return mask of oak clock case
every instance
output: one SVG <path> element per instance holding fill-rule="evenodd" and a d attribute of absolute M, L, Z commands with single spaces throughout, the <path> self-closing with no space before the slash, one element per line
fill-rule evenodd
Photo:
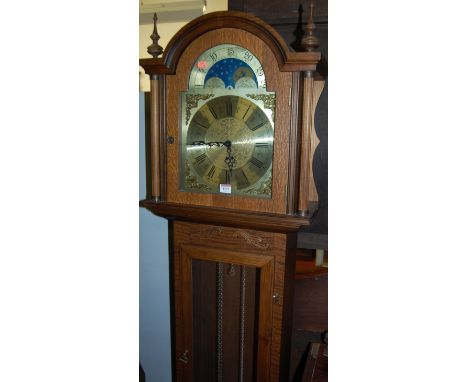
<path fill-rule="evenodd" d="M 262 381 L 277 382 L 287 380 L 290 344 L 295 260 L 294 255 L 299 227 L 310 225 L 310 215 L 298 213 L 298 208 L 306 212 L 309 201 L 316 201 L 310 179 L 314 146 L 309 143 L 313 130 L 313 119 L 308 117 L 310 100 L 320 94 L 312 85 L 319 82 L 313 75 L 320 61 L 320 53 L 292 53 L 274 29 L 254 16 L 239 12 L 226 11 L 208 14 L 195 19 L 180 30 L 169 43 L 161 58 L 157 58 L 161 50 L 154 46 L 155 58 L 140 60 L 140 64 L 151 77 L 151 114 L 148 198 L 139 204 L 155 214 L 169 219 L 170 245 L 172 328 L 174 332 L 172 354 L 174 380 L 199 382 Z M 158 37 L 155 24 L 153 36 Z"/>
<path fill-rule="evenodd" d="M 231 44 L 221 44 L 207 50 L 198 57 L 190 72 L 189 91 L 181 93 L 181 170 L 180 188 L 185 191 L 241 195 L 251 197 L 271 198 L 273 149 L 274 141 L 274 117 L 275 93 L 266 91 L 266 81 L 263 67 L 256 56 L 243 47 Z"/>

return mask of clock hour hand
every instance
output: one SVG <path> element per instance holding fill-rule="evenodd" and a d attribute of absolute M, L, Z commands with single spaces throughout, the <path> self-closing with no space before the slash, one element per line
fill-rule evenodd
<path fill-rule="evenodd" d="M 198 141 L 194 141 L 190 144 L 187 145 L 192 146 L 207 146 L 211 147 L 214 146 L 218 147 L 222 147 L 227 142 L 222 142 L 214 141 L 210 142 Z"/>
<path fill-rule="evenodd" d="M 206 142 L 204 141 L 194 141 L 190 144 L 187 145 L 192 146 L 207 146 L 211 147 L 213 146 L 220 147 L 225 146 L 227 150 L 227 155 L 224 161 L 227 165 L 230 173 L 232 174 L 232 172 L 233 168 L 236 163 L 236 159 L 233 157 L 232 152 L 232 142 L 228 140 L 227 140 L 223 142 L 217 141 Z"/>

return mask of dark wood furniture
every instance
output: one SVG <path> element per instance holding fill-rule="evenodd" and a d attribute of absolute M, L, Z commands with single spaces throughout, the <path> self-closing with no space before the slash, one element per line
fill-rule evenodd
<path fill-rule="evenodd" d="M 315 348 L 322 343 L 322 335 L 328 328 L 328 267 L 316 265 L 315 250 L 297 249 L 296 257 L 295 292 L 291 342 L 290 371 L 289 380 L 293 382 L 300 381 L 308 375 L 308 381 L 327 381 L 327 358 L 323 356 L 323 348 L 319 350 Z M 314 379 L 311 379 L 314 369 L 316 373 Z M 310 354 L 313 347 L 314 353 Z"/>
<path fill-rule="evenodd" d="M 140 363 L 139 368 L 139 382 L 145 382 L 145 373 Z"/>
<path fill-rule="evenodd" d="M 318 143 L 313 115 L 324 84 L 326 64 L 318 51 L 292 52 L 277 32 L 266 23 L 249 14 L 228 11 L 208 14 L 192 21 L 179 31 L 169 43 L 161 58 L 156 27 L 151 48 L 155 58 L 140 60 L 140 64 L 151 77 L 151 120 L 147 142 L 148 196 L 139 204 L 155 214 L 169 219 L 174 381 L 284 381 L 288 380 L 293 316 L 297 231 L 309 225 L 318 204 L 318 196 L 313 175 L 313 157 Z M 183 177 L 182 140 L 181 97 L 188 88 L 189 75 L 198 56 L 212 47 L 227 43 L 242 47 L 257 57 L 263 68 L 267 79 L 266 91 L 274 94 L 274 102 L 262 101 L 272 112 L 274 135 L 271 187 L 269 197 L 253 197 L 181 190 Z"/>
<path fill-rule="evenodd" d="M 325 345 L 315 342 L 309 342 L 305 351 L 301 359 L 297 370 L 292 379 L 292 382 L 324 382 L 328 381 L 328 359 L 324 352 Z"/>

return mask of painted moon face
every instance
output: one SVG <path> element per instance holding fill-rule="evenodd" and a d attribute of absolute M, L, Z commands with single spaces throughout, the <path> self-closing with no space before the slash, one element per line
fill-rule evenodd
<path fill-rule="evenodd" d="M 190 74 L 189 81 L 189 89 L 216 88 L 221 88 L 221 82 L 224 88 L 230 89 L 237 88 L 261 88 L 266 89 L 265 74 L 262 66 L 256 56 L 246 49 L 236 45 L 228 44 L 222 44 L 213 47 L 202 53 L 195 61 Z M 213 78 L 217 78 L 221 80 L 213 80 Z"/>
<path fill-rule="evenodd" d="M 248 77 L 242 77 L 238 79 L 235 84 L 235 88 L 255 88 L 257 87 L 256 84 L 252 78 Z"/>
<path fill-rule="evenodd" d="M 212 77 L 205 82 L 205 88 L 225 88 L 225 85 L 222 79 L 218 77 Z"/>

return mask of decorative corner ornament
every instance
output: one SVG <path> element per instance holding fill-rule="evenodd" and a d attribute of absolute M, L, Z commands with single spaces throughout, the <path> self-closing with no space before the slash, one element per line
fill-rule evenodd
<path fill-rule="evenodd" d="M 274 122 L 275 118 L 275 95 L 273 94 L 247 94 L 246 96 L 253 99 L 253 100 L 260 101 L 258 100 L 263 101 L 264 107 L 269 109 L 273 112 L 271 117 Z"/>
<path fill-rule="evenodd" d="M 309 17 L 307 25 L 305 27 L 305 32 L 300 44 L 305 51 L 311 52 L 318 49 L 320 44 L 319 43 L 319 39 L 314 35 L 314 31 L 316 27 L 313 21 L 313 8 L 314 10 L 313 0 L 311 0 L 311 3 L 309 7 Z"/>
<path fill-rule="evenodd" d="M 244 239 L 247 243 L 259 249 L 265 250 L 269 249 L 271 245 L 270 244 L 265 238 L 251 234 L 246 231 L 242 230 L 238 230 L 233 233 L 233 237 L 236 238 L 240 238 Z"/>
<path fill-rule="evenodd" d="M 270 197 L 271 197 L 272 193 L 272 174 L 270 169 L 270 173 L 267 179 L 260 183 L 256 188 L 252 188 L 247 190 L 246 193 L 254 195 L 266 195 Z"/>
<path fill-rule="evenodd" d="M 149 37 L 152 39 L 153 43 L 147 48 L 147 52 L 155 58 L 156 58 L 163 53 L 163 49 L 158 43 L 160 37 L 157 31 L 157 13 L 154 13 L 153 19 L 154 23 L 154 27 L 152 35 Z"/>
<path fill-rule="evenodd" d="M 188 161 L 186 159 L 185 164 L 185 186 L 186 188 L 202 190 L 207 191 L 211 191 L 210 187 L 206 186 L 208 185 L 198 183 L 197 179 L 196 177 L 191 175 L 190 166 Z"/>
<path fill-rule="evenodd" d="M 202 239 L 213 238 L 213 236 L 225 234 L 235 239 L 242 239 L 248 244 L 258 249 L 265 250 L 269 249 L 272 245 L 272 244 L 269 238 L 260 236 L 258 235 L 254 235 L 244 230 L 237 229 L 233 231 L 231 228 L 219 227 L 211 226 L 199 230 L 190 232 L 190 238 Z"/>
<path fill-rule="evenodd" d="M 186 116 L 185 123 L 187 126 L 189 119 L 190 121 L 191 113 L 191 109 L 197 107 L 200 100 L 206 100 L 214 96 L 214 94 L 186 94 Z"/>

